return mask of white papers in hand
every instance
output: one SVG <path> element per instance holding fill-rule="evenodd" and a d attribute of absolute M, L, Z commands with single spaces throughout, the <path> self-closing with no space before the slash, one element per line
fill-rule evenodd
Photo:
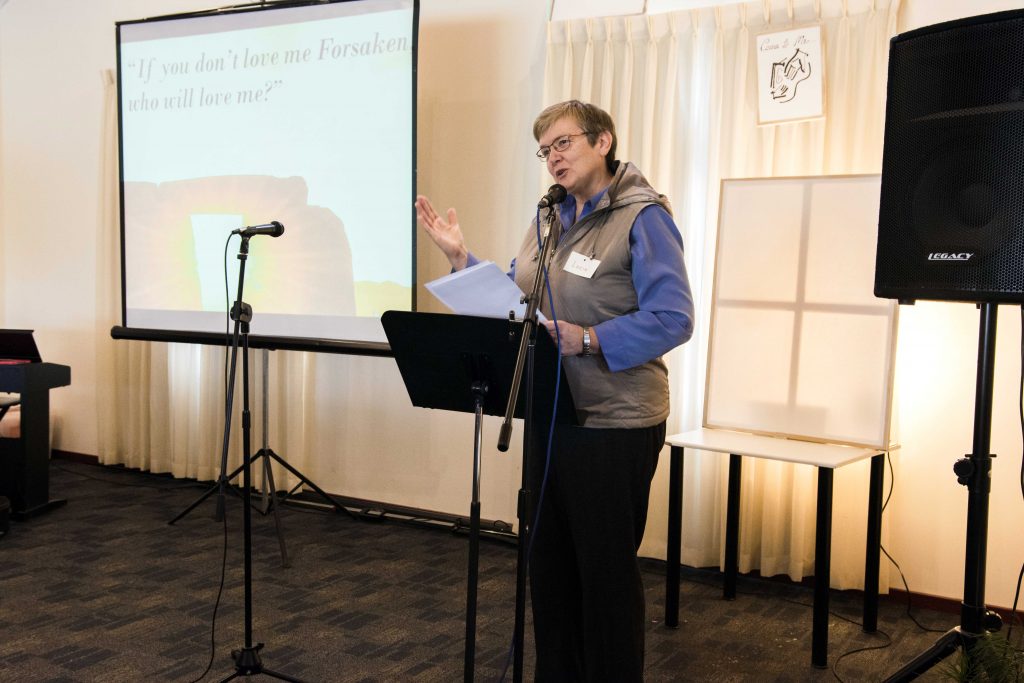
<path fill-rule="evenodd" d="M 493 261 L 482 261 L 472 266 L 465 268 L 433 281 L 426 283 L 426 288 L 445 305 L 456 314 L 496 318 L 508 318 L 510 311 L 514 311 L 517 320 L 523 320 L 527 306 L 520 302 L 524 295 L 517 285 Z M 544 318 L 538 311 L 538 319 L 543 322 Z"/>

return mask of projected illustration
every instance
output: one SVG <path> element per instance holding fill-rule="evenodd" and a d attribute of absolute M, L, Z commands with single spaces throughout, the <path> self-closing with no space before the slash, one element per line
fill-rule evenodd
<path fill-rule="evenodd" d="M 264 217 L 274 217 L 286 226 L 286 233 L 277 239 L 262 238 L 251 240 L 244 298 L 255 310 L 254 326 L 260 314 L 287 313 L 299 315 L 348 316 L 357 314 L 351 251 L 342 220 L 328 209 L 308 205 L 308 189 L 303 178 L 272 178 L 256 176 L 227 176 L 160 183 L 125 183 L 125 221 L 145 227 L 126 236 L 126 250 L 131 253 L 126 277 L 137 285 L 127 292 L 127 305 L 134 309 L 224 312 L 225 305 L 224 242 L 233 229 L 264 221 Z M 238 268 L 238 242 L 228 253 L 228 282 L 231 299 L 235 296 Z"/>

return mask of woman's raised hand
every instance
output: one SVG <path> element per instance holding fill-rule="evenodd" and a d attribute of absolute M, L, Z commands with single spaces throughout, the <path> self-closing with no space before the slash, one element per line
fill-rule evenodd
<path fill-rule="evenodd" d="M 455 209 L 450 207 L 447 211 L 447 220 L 441 217 L 434 208 L 427 197 L 420 195 L 416 198 L 415 206 L 417 219 L 428 235 L 446 256 L 454 269 L 459 270 L 465 268 L 468 260 L 468 253 L 458 221 Z"/>

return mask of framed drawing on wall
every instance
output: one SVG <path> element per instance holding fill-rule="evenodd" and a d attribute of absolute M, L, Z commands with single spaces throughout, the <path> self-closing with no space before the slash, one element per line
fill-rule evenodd
<path fill-rule="evenodd" d="M 824 76 L 824 57 L 821 25 L 812 25 L 799 28 L 759 34 L 755 38 L 755 50 L 757 62 L 758 115 L 759 125 L 815 119 L 825 117 Z"/>

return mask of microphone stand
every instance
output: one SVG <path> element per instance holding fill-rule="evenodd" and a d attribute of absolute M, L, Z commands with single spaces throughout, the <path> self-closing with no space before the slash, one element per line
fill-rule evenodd
<path fill-rule="evenodd" d="M 235 663 L 235 671 L 220 682 L 224 683 L 238 677 L 260 674 L 295 683 L 302 683 L 301 680 L 263 667 L 260 655 L 264 643 L 252 644 L 252 544 L 251 521 L 251 427 L 249 397 L 249 347 L 248 342 L 249 326 L 252 316 L 252 307 L 242 301 L 246 261 L 248 256 L 250 235 L 242 235 L 238 257 L 240 265 L 236 300 L 231 310 L 231 317 L 234 322 L 230 362 L 229 383 L 227 392 L 221 468 L 218 484 L 216 519 L 223 522 L 225 513 L 225 495 L 228 485 L 227 465 L 234 396 L 235 377 L 240 339 L 243 350 L 242 378 L 243 392 L 242 426 L 243 434 L 243 495 L 244 591 L 244 647 L 231 652 Z"/>
<path fill-rule="evenodd" d="M 514 657 L 513 668 L 513 682 L 518 683 L 522 682 L 526 582 L 531 519 L 529 480 L 529 468 L 535 459 L 533 452 L 533 411 L 534 357 L 537 339 L 537 314 L 543 291 L 544 276 L 550 255 L 549 245 L 552 237 L 555 212 L 554 206 L 549 206 L 545 221 L 546 225 L 538 257 L 538 264 L 531 292 L 525 299 L 527 306 L 523 321 L 524 325 L 505 415 L 499 433 L 498 450 L 504 452 L 508 451 L 512 427 L 512 422 L 524 369 L 526 374 L 526 387 L 524 419 L 524 441 L 521 485 L 517 503 L 519 531 L 518 535 L 515 613 L 513 644 Z"/>

